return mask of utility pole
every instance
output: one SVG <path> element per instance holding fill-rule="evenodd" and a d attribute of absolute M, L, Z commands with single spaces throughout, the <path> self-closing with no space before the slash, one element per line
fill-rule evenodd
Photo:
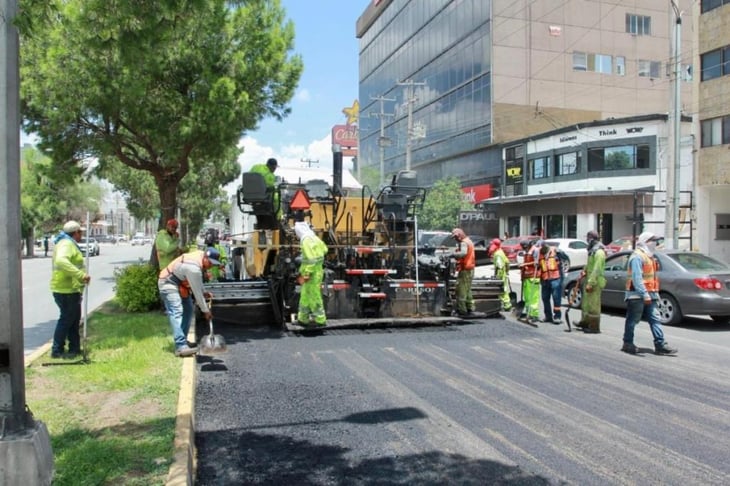
<path fill-rule="evenodd" d="M 22 299 L 22 268 L 20 256 L 20 158 L 19 49 L 18 32 L 14 23 L 17 12 L 17 0 L 0 0 L 1 15 L 0 20 L 0 137 L 4 142 L 0 147 L 0 221 L 4 230 L 0 234 L 0 246 L 6 250 L 0 256 L 0 267 L 4 270 L 0 279 L 0 305 L 4 310 L 4 318 L 0 319 L 0 485 L 22 484 L 33 485 L 50 484 L 53 477 L 53 455 L 48 431 L 44 423 L 35 421 L 26 404 Z"/>
<path fill-rule="evenodd" d="M 385 126 L 385 119 L 388 117 L 393 117 L 394 113 L 384 113 L 384 101 L 397 101 L 394 99 L 380 96 L 378 97 L 371 97 L 371 100 L 375 100 L 379 101 L 380 107 L 380 111 L 377 113 L 370 113 L 369 116 L 379 118 L 380 124 L 380 132 L 378 140 L 378 143 L 380 155 L 380 183 L 381 189 L 384 185 L 384 149 L 392 144 L 392 140 L 385 136 L 384 128 Z"/>
<path fill-rule="evenodd" d="M 404 82 L 398 82 L 398 86 L 405 86 L 406 91 L 405 102 L 407 105 L 407 133 L 405 161 L 405 170 L 411 170 L 411 149 L 413 133 L 413 112 L 412 114 L 413 105 L 417 99 L 414 94 L 414 86 L 426 86 L 425 82 L 416 83 L 410 79 Z"/>
<path fill-rule="evenodd" d="M 306 158 L 303 158 L 299 160 L 308 167 L 306 168 L 310 168 L 314 165 L 318 165 L 319 164 L 319 160 L 314 160 Z"/>
<path fill-rule="evenodd" d="M 679 173 L 681 157 L 681 32 L 681 12 L 675 0 L 671 0 L 671 6 L 675 14 L 673 53 L 674 70 L 672 114 L 672 147 L 671 156 L 672 168 L 668 166 L 667 179 L 667 190 L 666 194 L 668 215 L 666 227 L 671 233 L 671 248 L 676 250 L 679 246 L 679 208 L 680 204 L 679 195 Z"/>

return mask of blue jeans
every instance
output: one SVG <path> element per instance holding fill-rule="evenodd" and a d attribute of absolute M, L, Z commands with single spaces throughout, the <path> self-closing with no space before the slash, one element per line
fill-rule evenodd
<path fill-rule="evenodd" d="M 81 313 L 81 307 L 82 293 L 76 293 L 66 294 L 53 292 L 53 297 L 60 311 L 60 315 L 53 335 L 52 354 L 60 354 L 64 352 L 66 341 L 68 339 L 68 349 L 70 353 L 80 354 L 80 337 L 79 332 Z"/>
<path fill-rule="evenodd" d="M 193 315 L 194 307 L 192 297 L 181 298 L 178 286 L 172 283 L 158 281 L 158 287 L 160 294 L 165 306 L 173 336 L 175 348 L 176 350 L 187 345 L 187 337 Z"/>
<path fill-rule="evenodd" d="M 628 344 L 633 344 L 634 334 L 634 328 L 642 319 L 648 321 L 652 333 L 655 346 L 661 346 L 664 342 L 664 337 L 661 325 L 659 321 L 658 314 L 656 307 L 657 301 L 653 299 L 650 304 L 645 305 L 643 299 L 628 299 L 626 302 L 627 308 L 623 341 Z"/>
<path fill-rule="evenodd" d="M 556 278 L 554 279 L 541 281 L 541 296 L 544 308 L 545 316 L 545 320 L 561 320 L 561 299 L 562 282 L 560 278 Z M 552 300 L 552 307 L 551 304 L 551 298 Z"/>

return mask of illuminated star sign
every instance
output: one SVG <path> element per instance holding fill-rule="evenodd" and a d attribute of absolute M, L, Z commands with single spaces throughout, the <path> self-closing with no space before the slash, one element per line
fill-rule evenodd
<path fill-rule="evenodd" d="M 342 111 L 347 117 L 347 124 L 349 125 L 357 123 L 359 116 L 359 103 L 357 99 L 353 101 L 352 107 L 345 107 Z"/>

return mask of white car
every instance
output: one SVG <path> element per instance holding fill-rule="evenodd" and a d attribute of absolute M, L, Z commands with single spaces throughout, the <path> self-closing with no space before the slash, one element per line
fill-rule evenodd
<path fill-rule="evenodd" d="M 96 239 L 92 238 L 82 237 L 80 242 L 77 245 L 81 251 L 85 256 L 88 250 L 89 256 L 98 256 L 100 253 L 100 248 L 98 243 Z"/>
<path fill-rule="evenodd" d="M 144 236 L 136 235 L 132 238 L 131 243 L 134 246 L 139 245 L 143 245 L 145 244 L 145 240 Z"/>
<path fill-rule="evenodd" d="M 586 265 L 588 254 L 587 255 L 588 244 L 583 240 L 568 238 L 558 238 L 554 239 L 545 239 L 546 244 L 557 248 L 563 251 L 568 258 L 567 262 L 563 263 L 565 272 L 573 268 L 582 268 Z"/>

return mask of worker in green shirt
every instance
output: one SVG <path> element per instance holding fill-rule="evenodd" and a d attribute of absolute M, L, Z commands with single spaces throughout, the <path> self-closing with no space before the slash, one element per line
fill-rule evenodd
<path fill-rule="evenodd" d="M 180 247 L 180 238 L 178 232 L 178 223 L 176 219 L 169 219 L 166 224 L 166 228 L 158 231 L 154 243 L 159 269 L 164 269 L 178 256 L 184 253 L 184 249 Z"/>

